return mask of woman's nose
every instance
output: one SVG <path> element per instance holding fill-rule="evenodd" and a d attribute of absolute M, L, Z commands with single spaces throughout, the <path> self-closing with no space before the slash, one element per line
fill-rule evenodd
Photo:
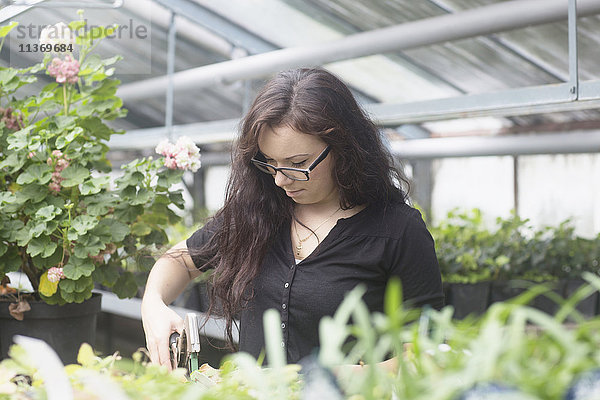
<path fill-rule="evenodd" d="M 286 176 L 280 171 L 277 171 L 275 177 L 274 175 L 275 183 L 276 185 L 280 187 L 286 186 L 291 184 L 292 182 L 293 184 L 293 180 Z"/>

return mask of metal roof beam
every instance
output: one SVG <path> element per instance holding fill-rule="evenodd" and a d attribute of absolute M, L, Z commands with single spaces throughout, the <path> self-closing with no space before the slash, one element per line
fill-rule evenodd
<path fill-rule="evenodd" d="M 390 143 L 392 154 L 404 160 L 415 160 L 460 157 L 493 156 L 509 156 L 555 154 L 600 153 L 600 130 L 591 130 L 589 131 L 574 131 L 559 133 L 542 133 L 479 137 L 462 137 L 415 139 L 393 141 Z M 231 161 L 231 154 L 227 152 L 208 152 L 202 155 L 202 166 L 217 165 L 228 165 Z"/>
<path fill-rule="evenodd" d="M 208 86 L 220 82 L 261 77 L 285 69 L 308 65 L 321 65 L 337 61 L 407 49 L 530 26 L 563 20 L 567 17 L 567 8 L 564 0 L 513 0 L 464 11 L 411 22 L 399 25 L 348 36 L 342 39 L 314 45 L 287 48 L 178 72 L 173 76 L 175 90 L 189 90 Z M 161 95 L 167 87 L 167 77 L 163 76 L 125 85 L 119 89 L 118 94 L 126 101 Z M 578 0 L 578 17 L 600 13 L 600 0 Z"/>
<path fill-rule="evenodd" d="M 393 153 L 402 159 L 408 160 L 413 159 L 426 159 L 456 157 L 493 156 L 506 156 L 581 153 L 600 153 L 600 131 L 581 131 L 562 133 L 480 137 L 465 137 L 421 139 L 398 141 L 391 143 Z"/>
<path fill-rule="evenodd" d="M 474 117 L 492 116 L 497 117 L 527 115 L 588 109 L 600 108 L 600 81 L 579 82 L 579 97 L 576 101 L 572 96 L 571 84 L 567 83 L 512 89 L 501 91 L 432 100 L 392 104 L 388 103 L 365 105 L 366 110 L 374 117 L 376 123 L 382 126 L 395 126 L 408 123 L 415 123 Z"/>
<path fill-rule="evenodd" d="M 28 2 L 28 4 L 24 5 L 11 5 L 5 6 L 0 9 L 0 23 L 4 22 L 28 10 L 36 5 L 45 1 L 46 0 L 33 0 Z"/>
<path fill-rule="evenodd" d="M 569 83 L 514 89 L 499 92 L 460 96 L 451 98 L 395 104 L 386 103 L 366 105 L 365 108 L 379 126 L 398 126 L 404 124 L 460 118 L 491 116 L 501 117 L 600 108 L 600 80 L 580 82 L 578 100 L 572 100 Z M 173 137 L 188 136 L 198 144 L 233 141 L 236 136 L 239 120 L 233 119 L 183 125 L 173 126 Z M 166 127 L 130 131 L 126 135 L 113 137 L 109 143 L 111 148 L 136 148 L 135 142 L 141 148 L 153 147 L 166 136 Z"/>
<path fill-rule="evenodd" d="M 153 0 L 157 3 L 183 17 L 187 18 L 191 21 L 225 38 L 236 46 L 244 49 L 249 53 L 254 54 L 268 52 L 278 49 L 276 46 L 252 34 L 243 28 L 233 23 L 222 16 L 208 9 L 197 3 L 187 0 Z"/>
<path fill-rule="evenodd" d="M 507 39 L 502 38 L 495 35 L 491 35 L 480 39 L 484 41 L 488 41 L 497 45 L 535 66 L 537 68 L 560 81 L 567 82 L 569 79 L 568 73 L 565 73 L 556 68 L 544 60 L 532 54 L 525 49 L 518 46 Z M 442 0 L 426 0 L 430 3 L 437 7 L 441 10 L 449 14 L 452 14 L 458 12 L 456 10 Z"/>

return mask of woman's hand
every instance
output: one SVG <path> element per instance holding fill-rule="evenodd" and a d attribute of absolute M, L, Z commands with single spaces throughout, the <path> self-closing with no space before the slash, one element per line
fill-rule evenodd
<path fill-rule="evenodd" d="M 158 297 L 146 295 L 142 303 L 142 321 L 146 339 L 146 343 L 150 356 L 151 362 L 157 364 L 166 366 L 170 370 L 172 369 L 169 350 L 169 341 L 170 335 L 174 332 L 182 333 L 183 324 L 183 320 L 176 312 L 172 310 Z"/>
<path fill-rule="evenodd" d="M 150 354 L 150 358 L 153 363 L 164 365 L 171 369 L 169 350 L 169 336 L 174 332 L 182 333 L 183 327 L 183 319 L 167 306 L 179 296 L 194 277 L 200 273 L 193 266 L 193 262 L 187 251 L 185 240 L 176 245 L 157 261 L 149 274 L 141 307 L 143 327 L 145 334 L 147 347 Z"/>

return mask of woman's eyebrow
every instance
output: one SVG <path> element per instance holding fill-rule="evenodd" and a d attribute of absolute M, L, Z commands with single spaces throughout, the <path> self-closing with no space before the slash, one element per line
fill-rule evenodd
<path fill-rule="evenodd" d="M 285 158 L 285 160 L 290 160 L 296 157 L 298 157 L 302 156 L 303 157 L 311 155 L 306 153 L 300 153 L 302 154 L 298 154 Z M 274 160 L 274 159 L 270 157 L 265 153 L 259 150 L 262 155 L 267 159 Z"/>

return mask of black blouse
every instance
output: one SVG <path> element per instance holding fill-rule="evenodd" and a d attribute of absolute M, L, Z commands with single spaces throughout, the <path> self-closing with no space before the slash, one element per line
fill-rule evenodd
<path fill-rule="evenodd" d="M 443 307 L 444 300 L 440 273 L 432 238 L 418 211 L 403 203 L 393 203 L 386 207 L 371 205 L 351 217 L 340 219 L 309 257 L 296 264 L 291 242 L 289 225 L 284 228 L 265 256 L 261 269 L 252 284 L 255 294 L 240 316 L 240 332 L 239 349 L 256 357 L 265 348 L 262 315 L 267 309 L 274 308 L 280 312 L 283 335 L 282 346 L 286 348 L 288 362 L 295 363 L 319 345 L 318 328 L 320 319 L 325 316 L 332 316 L 347 293 L 360 283 L 366 284 L 366 290 L 363 299 L 371 311 L 383 311 L 383 298 L 388 279 L 393 276 L 399 277 L 402 284 L 404 301 L 416 307 L 428 304 L 437 309 Z M 210 237 L 206 226 L 193 234 L 187 241 L 188 248 L 199 248 Z M 195 266 L 202 269 L 202 261 L 194 258 Z"/>

